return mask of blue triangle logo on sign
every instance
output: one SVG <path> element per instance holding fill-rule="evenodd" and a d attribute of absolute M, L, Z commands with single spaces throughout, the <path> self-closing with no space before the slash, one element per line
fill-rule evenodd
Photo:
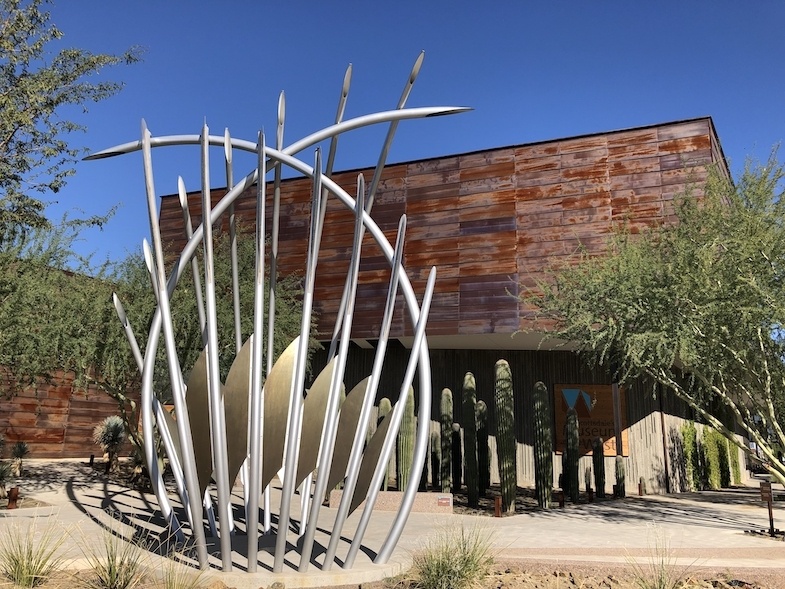
<path fill-rule="evenodd" d="M 574 409 L 579 396 L 581 392 L 579 389 L 562 389 L 562 395 L 569 409 Z"/>

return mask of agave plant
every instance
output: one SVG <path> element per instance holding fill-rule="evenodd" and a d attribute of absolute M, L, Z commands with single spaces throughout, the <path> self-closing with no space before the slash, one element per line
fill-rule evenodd
<path fill-rule="evenodd" d="M 126 438 L 125 429 L 122 419 L 118 416 L 109 416 L 102 421 L 93 431 L 93 441 L 101 447 L 103 451 L 108 456 L 106 471 L 111 472 L 116 471 L 119 465 L 118 456 L 119 451 Z"/>

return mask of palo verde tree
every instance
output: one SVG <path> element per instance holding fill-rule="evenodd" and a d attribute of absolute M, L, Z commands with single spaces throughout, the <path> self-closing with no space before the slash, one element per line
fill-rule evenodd
<path fill-rule="evenodd" d="M 783 427 L 785 388 L 785 202 L 782 191 L 785 170 L 773 154 L 764 165 L 749 163 L 735 183 L 715 172 L 704 185 L 687 192 L 675 202 L 676 222 L 636 235 L 622 231 L 612 236 L 607 255 L 585 255 L 551 271 L 538 292 L 526 296 L 554 326 L 548 335 L 574 343 L 589 360 L 608 367 L 622 383 L 642 376 L 682 399 L 706 422 L 747 452 L 751 452 L 733 436 L 734 422 L 740 425 L 765 456 L 767 469 L 779 482 L 785 482 L 785 465 L 777 459 L 777 450 L 785 446 Z"/>
<path fill-rule="evenodd" d="M 45 211 L 49 195 L 57 193 L 73 172 L 73 164 L 81 150 L 68 141 L 72 134 L 86 129 L 79 121 L 64 116 L 66 107 L 77 106 L 84 110 L 88 103 L 101 101 L 117 93 L 123 85 L 110 81 L 89 81 L 91 77 L 107 66 L 137 61 L 140 51 L 132 49 L 121 55 L 97 54 L 81 49 L 62 46 L 63 33 L 49 21 L 49 13 L 40 9 L 46 0 L 0 0 L 0 249 L 23 236 L 32 228 L 50 226 Z"/>
<path fill-rule="evenodd" d="M 112 293 L 116 292 L 124 307 L 143 354 L 155 305 L 148 272 L 141 254 L 132 256 L 115 265 L 97 268 L 74 254 L 73 245 L 85 221 L 66 220 L 53 226 L 30 229 L 24 244 L 0 252 L 0 366 L 12 367 L 14 380 L 10 394 L 41 379 L 51 378 L 58 370 L 73 371 L 77 386 L 95 385 L 116 400 L 130 440 L 136 446 L 142 445 L 136 430 L 138 417 L 135 399 L 140 385 L 140 377 L 136 362 L 112 302 Z M 215 240 L 215 273 L 217 296 L 221 372 L 224 379 L 236 354 L 231 288 L 230 237 L 224 233 Z M 171 301 L 179 361 L 186 375 L 204 347 L 190 272 L 182 280 Z M 299 331 L 301 307 L 299 296 L 301 289 L 298 277 L 279 277 L 277 291 L 275 349 L 276 357 Z M 244 342 L 251 333 L 253 317 L 254 244 L 252 234 L 238 237 L 238 262 L 240 277 L 241 337 Z M 169 400 L 169 377 L 161 345 L 154 373 L 155 387 L 164 402 Z"/>

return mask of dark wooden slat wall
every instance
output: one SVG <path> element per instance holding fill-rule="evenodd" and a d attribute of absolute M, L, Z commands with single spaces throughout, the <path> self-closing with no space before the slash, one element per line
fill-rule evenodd
<path fill-rule="evenodd" d="M 430 266 L 437 265 L 438 279 L 429 322 L 429 335 L 508 333 L 530 324 L 525 306 L 515 299 L 519 286 L 534 287 L 547 265 L 582 248 L 600 252 L 614 224 L 627 222 L 632 230 L 673 220 L 673 197 L 706 178 L 708 165 L 716 162 L 727 172 L 711 119 L 705 118 L 637 129 L 483 151 L 388 166 L 383 175 L 372 214 L 392 243 L 400 216 L 405 212 L 408 219 L 405 265 L 416 291 L 422 293 Z M 352 236 L 353 216 L 333 197 L 329 202 L 320 256 L 315 298 L 321 335 L 331 333 L 346 271 Z M 279 269 L 282 274 L 302 272 L 308 232 L 311 185 L 307 179 L 291 179 L 283 182 Z M 366 235 L 353 337 L 376 339 L 390 271 L 378 246 Z M 178 251 L 182 246 L 182 220 L 177 197 L 162 198 L 161 221 L 164 238 Z M 255 220 L 255 190 L 249 190 L 237 204 L 238 215 L 248 225 Z M 399 312 L 392 329 L 392 337 L 412 336 L 411 323 Z M 357 171 L 334 174 L 334 179 L 354 197 Z M 200 222 L 200 193 L 191 193 L 189 200 L 194 223 Z M 224 191 L 213 190 L 213 201 L 217 201 Z M 373 170 L 364 170 L 368 182 Z"/>

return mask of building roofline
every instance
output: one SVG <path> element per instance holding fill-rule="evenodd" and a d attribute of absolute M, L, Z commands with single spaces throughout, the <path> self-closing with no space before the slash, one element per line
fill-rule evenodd
<path fill-rule="evenodd" d="M 574 135 L 494 147 L 482 148 L 466 152 L 454 153 L 396 162 L 388 162 L 384 167 L 405 166 L 420 162 L 427 162 L 440 159 L 473 155 L 491 151 L 498 151 L 509 149 L 527 147 L 607 135 L 612 135 L 635 131 L 639 131 L 672 125 L 676 125 L 700 121 L 707 121 L 712 134 L 717 140 L 717 144 L 725 170 L 730 170 L 713 119 L 710 115 L 669 121 L 625 128 Z M 343 174 L 372 169 L 372 165 L 357 167 L 333 171 L 334 174 Z M 288 178 L 283 178 L 284 181 L 302 178 L 299 174 Z M 161 195 L 161 199 L 176 196 L 177 194 Z"/>

